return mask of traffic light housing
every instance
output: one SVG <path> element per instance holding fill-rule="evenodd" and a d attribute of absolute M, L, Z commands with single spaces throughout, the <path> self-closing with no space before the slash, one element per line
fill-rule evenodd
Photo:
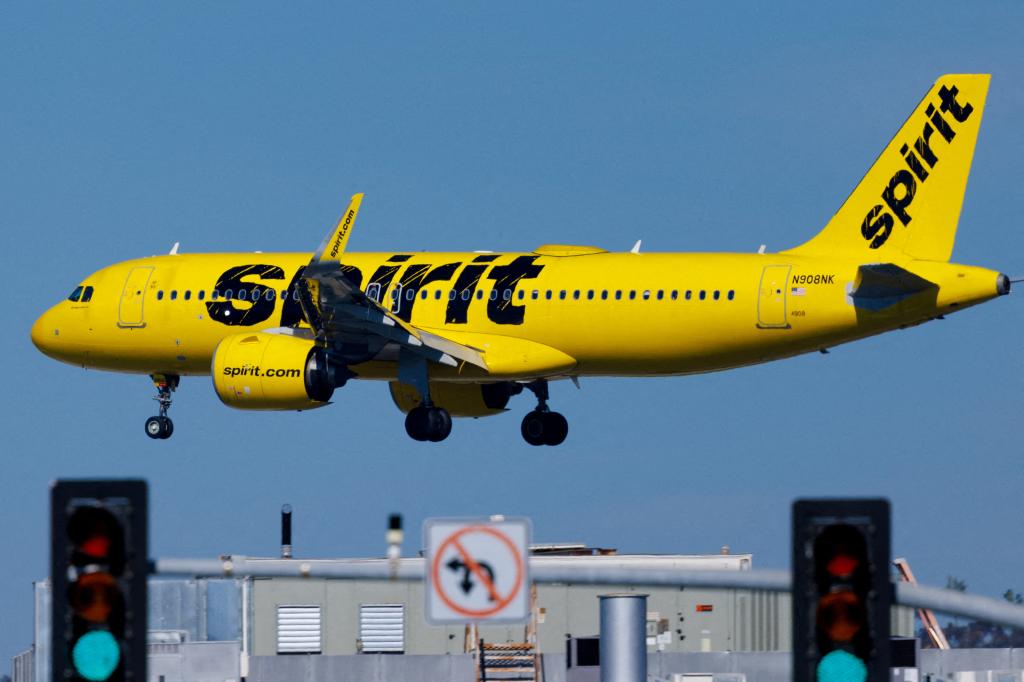
<path fill-rule="evenodd" d="M 797 500 L 793 505 L 792 530 L 793 678 L 794 682 L 862 682 L 866 680 L 888 680 L 889 674 L 890 609 L 893 591 L 891 579 L 890 510 L 888 501 L 883 499 L 824 499 L 820 500 Z"/>
<path fill-rule="evenodd" d="M 140 480 L 112 480 L 108 481 L 57 481 L 51 488 L 51 539 L 52 631 L 53 679 L 96 682 L 146 682 L 147 588 L 148 560 L 147 531 L 147 484 Z"/>

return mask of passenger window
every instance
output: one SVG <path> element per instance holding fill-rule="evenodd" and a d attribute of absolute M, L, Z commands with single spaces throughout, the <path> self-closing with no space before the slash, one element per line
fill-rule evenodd
<path fill-rule="evenodd" d="M 411 288 L 406 290 L 406 299 L 407 301 L 411 301 L 415 299 L 416 294 L 416 290 Z"/>
<path fill-rule="evenodd" d="M 551 300 L 552 298 L 552 290 L 546 290 L 545 298 L 548 300 Z"/>
<path fill-rule="evenodd" d="M 658 290 L 657 293 L 657 300 L 662 300 L 664 296 L 664 291 L 662 290 Z"/>
<path fill-rule="evenodd" d="M 191 299 L 191 291 L 187 289 L 184 293 L 183 297 L 186 301 Z M 270 293 L 268 293 L 268 296 L 270 296 Z"/>
<path fill-rule="evenodd" d="M 718 300 L 720 299 L 720 291 L 716 289 L 713 293 L 713 299 L 717 301 Z"/>
<path fill-rule="evenodd" d="M 671 300 L 675 301 L 678 297 L 678 291 L 676 290 L 672 290 L 671 293 Z"/>
<path fill-rule="evenodd" d="M 205 296 L 205 291 L 200 289 L 197 293 L 197 299 L 201 301 L 204 300 Z"/>
<path fill-rule="evenodd" d="M 440 300 L 442 292 L 439 288 L 436 292 L 435 290 L 435 300 Z"/>
<path fill-rule="evenodd" d="M 523 300 L 525 297 L 525 291 L 521 290 L 519 290 L 518 293 L 518 298 L 519 300 Z"/>
<path fill-rule="evenodd" d="M 497 300 L 497 289 L 492 288 L 489 295 L 490 300 L 495 301 Z"/>
<path fill-rule="evenodd" d="M 579 300 L 580 296 L 580 290 L 574 290 L 573 295 L 573 299 L 575 300 Z"/>
<path fill-rule="evenodd" d="M 162 290 L 158 290 L 157 295 L 157 300 L 162 300 L 163 298 L 164 293 Z"/>
<path fill-rule="evenodd" d="M 507 288 L 503 290 L 503 295 L 502 297 L 504 301 L 507 301 L 511 300 L 512 296 L 512 290 Z"/>
<path fill-rule="evenodd" d="M 219 297 L 219 293 L 217 290 L 213 290 L 211 294 L 211 300 L 213 301 L 217 301 Z"/>
<path fill-rule="evenodd" d="M 426 300 L 428 296 L 428 292 L 426 290 L 422 290 L 424 291 L 421 291 L 420 296 L 421 300 Z"/>
<path fill-rule="evenodd" d="M 78 302 L 83 292 L 84 286 L 79 286 L 74 289 L 74 291 L 69 295 L 67 300 L 74 302 Z"/>
<path fill-rule="evenodd" d="M 537 300 L 539 297 L 539 290 L 533 290 L 531 296 L 532 300 Z"/>
<path fill-rule="evenodd" d="M 456 292 L 453 288 L 449 293 L 449 300 L 453 302 L 456 298 Z"/>
<path fill-rule="evenodd" d="M 91 301 L 93 293 L 93 286 L 87 286 L 84 290 L 81 297 L 80 302 L 85 303 Z"/>
<path fill-rule="evenodd" d="M 275 290 L 271 289 L 268 289 L 265 294 L 265 298 L 267 301 L 271 301 L 275 300 L 276 294 Z M 186 292 L 186 300 L 188 297 L 189 292 Z"/>
<path fill-rule="evenodd" d="M 706 297 L 706 291 L 704 290 L 700 290 L 699 293 L 699 299 L 703 301 Z"/>
<path fill-rule="evenodd" d="M 634 290 L 630 290 L 629 293 L 629 300 L 635 300 L 636 296 L 636 291 Z"/>
<path fill-rule="evenodd" d="M 621 300 L 622 295 L 622 291 L 620 290 L 616 290 L 615 293 L 615 300 Z"/>
<path fill-rule="evenodd" d="M 651 294 L 650 290 L 644 290 L 642 294 L 643 301 L 644 300 L 649 300 Z"/>
<path fill-rule="evenodd" d="M 685 293 L 685 300 L 691 300 L 692 296 L 692 291 L 688 289 Z"/>
<path fill-rule="evenodd" d="M 727 299 L 730 301 L 734 300 L 735 292 L 734 290 L 729 290 L 727 295 Z"/>
<path fill-rule="evenodd" d="M 173 289 L 170 293 L 170 300 L 176 300 L 177 298 L 177 291 Z"/>
<path fill-rule="evenodd" d="M 595 295 L 595 294 L 594 290 L 588 290 L 587 295 L 587 299 L 589 300 L 593 300 Z"/>
<path fill-rule="evenodd" d="M 559 294 L 559 298 L 562 300 L 566 299 L 567 291 L 565 290 L 561 290 Z"/>
<path fill-rule="evenodd" d="M 602 290 L 601 295 L 601 299 L 603 300 L 607 300 L 608 296 L 608 291 L 606 290 Z"/>
<path fill-rule="evenodd" d="M 483 297 L 483 291 L 478 289 L 476 292 L 476 296 L 477 300 L 481 300 Z"/>

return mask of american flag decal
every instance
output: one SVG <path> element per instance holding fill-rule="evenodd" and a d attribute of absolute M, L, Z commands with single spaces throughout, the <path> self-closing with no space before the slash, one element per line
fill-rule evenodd
<path fill-rule="evenodd" d="M 806 287 L 792 287 L 791 293 L 795 296 L 804 296 L 806 293 Z"/>

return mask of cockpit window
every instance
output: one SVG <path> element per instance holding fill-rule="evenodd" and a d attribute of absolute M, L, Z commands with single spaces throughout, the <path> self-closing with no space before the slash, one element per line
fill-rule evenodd
<path fill-rule="evenodd" d="M 86 286 L 83 292 L 81 297 L 80 302 L 85 303 L 90 301 L 92 297 L 93 293 L 93 286 Z"/>
<path fill-rule="evenodd" d="M 80 299 L 84 288 L 83 286 L 79 286 L 74 289 L 74 291 L 69 295 L 67 300 L 74 302 L 78 302 Z"/>

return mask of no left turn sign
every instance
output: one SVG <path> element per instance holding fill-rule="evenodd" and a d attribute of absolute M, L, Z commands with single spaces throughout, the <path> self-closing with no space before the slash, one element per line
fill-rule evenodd
<path fill-rule="evenodd" d="M 428 519 L 424 525 L 427 564 L 426 619 L 433 624 L 458 624 L 474 622 L 526 622 L 530 611 L 530 585 L 528 573 L 528 558 L 530 527 L 528 519 L 508 518 L 498 521 L 471 519 Z"/>

